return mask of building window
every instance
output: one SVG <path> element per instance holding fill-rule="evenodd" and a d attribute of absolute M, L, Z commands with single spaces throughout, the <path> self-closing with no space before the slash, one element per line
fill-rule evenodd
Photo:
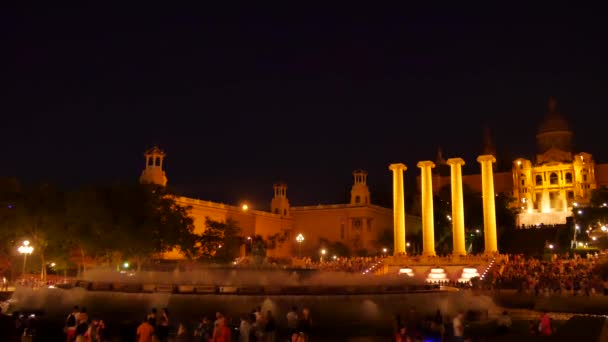
<path fill-rule="evenodd" d="M 521 186 L 525 186 L 525 179 L 521 179 Z"/>
<path fill-rule="evenodd" d="M 149 166 L 153 166 L 154 162 L 154 159 L 150 157 L 148 159 L 148 164 Z"/>
<path fill-rule="evenodd" d="M 371 232 L 372 230 L 372 219 L 370 218 L 371 219 L 367 219 L 367 232 Z"/>
<path fill-rule="evenodd" d="M 274 211 L 275 214 L 279 214 L 279 209 L 277 208 L 275 208 Z"/>
<path fill-rule="evenodd" d="M 555 185 L 558 184 L 558 177 L 556 173 L 551 173 L 550 178 L 550 183 L 551 185 Z"/>
<path fill-rule="evenodd" d="M 355 196 L 355 203 L 358 204 L 360 203 L 360 196 Z"/>
<path fill-rule="evenodd" d="M 542 175 L 536 175 L 535 179 L 537 187 L 538 186 L 542 186 L 543 182 L 543 180 Z"/>
<path fill-rule="evenodd" d="M 358 230 L 360 230 L 362 227 L 362 220 L 360 219 L 353 219 L 353 229 Z"/>
<path fill-rule="evenodd" d="M 569 172 L 565 174 L 565 179 L 566 183 L 570 184 L 571 182 L 572 184 L 572 174 Z"/>
<path fill-rule="evenodd" d="M 587 175 L 585 174 L 583 174 L 583 182 L 587 182 Z"/>
<path fill-rule="evenodd" d="M 344 223 L 341 223 L 340 232 L 340 234 L 342 241 L 345 237 L 345 227 Z"/>
<path fill-rule="evenodd" d="M 287 216 L 287 212 L 285 208 L 283 211 L 283 216 Z"/>
<path fill-rule="evenodd" d="M 568 191 L 567 193 L 568 199 L 574 199 L 574 192 L 572 191 Z"/>

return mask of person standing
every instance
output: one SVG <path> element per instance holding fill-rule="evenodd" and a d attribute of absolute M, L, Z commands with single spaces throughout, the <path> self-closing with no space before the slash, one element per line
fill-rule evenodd
<path fill-rule="evenodd" d="M 275 342 L 276 338 L 277 325 L 272 313 L 269 309 L 267 312 L 265 326 L 264 331 L 265 329 L 265 341 L 268 342 Z"/>
<path fill-rule="evenodd" d="M 289 336 L 292 336 L 293 334 L 299 332 L 297 331 L 298 325 L 298 317 L 297 308 L 294 306 L 292 306 L 290 311 L 288 312 L 286 316 L 287 320 L 287 324 Z"/>
<path fill-rule="evenodd" d="M 213 336 L 211 340 L 213 342 L 231 342 L 231 333 L 230 329 L 226 325 L 226 321 L 223 319 L 219 319 L 221 320 L 216 321 L 216 327 L 214 331 Z"/>
<path fill-rule="evenodd" d="M 78 321 L 77 318 L 79 314 L 79 308 L 78 306 L 74 306 L 72 312 L 67 316 L 66 321 L 65 327 L 66 339 L 67 342 L 71 342 L 75 340 L 76 336 L 75 331 L 76 333 L 76 326 L 78 325 Z"/>
<path fill-rule="evenodd" d="M 168 340 L 169 330 L 169 313 L 167 308 L 163 308 L 159 317 L 157 321 L 158 323 L 158 335 L 159 339 L 161 342 L 165 342 Z"/>
<path fill-rule="evenodd" d="M 457 341 L 463 341 L 464 335 L 464 314 L 459 312 L 453 320 L 454 340 Z"/>
<path fill-rule="evenodd" d="M 301 332 L 305 333 L 306 335 L 310 335 L 312 328 L 312 324 L 313 324 L 311 316 L 310 311 L 308 308 L 304 308 L 302 312 L 302 316 L 299 321 L 298 324 L 298 330 Z"/>
<path fill-rule="evenodd" d="M 551 322 L 551 320 L 547 313 L 548 312 L 543 312 L 541 316 L 540 322 L 539 325 L 539 332 L 541 336 L 548 336 L 552 335 Z"/>
<path fill-rule="evenodd" d="M 154 328 L 153 324 L 155 319 L 146 317 L 146 318 L 143 323 L 140 324 L 137 329 L 136 333 L 138 342 L 153 342 L 154 336 Z"/>

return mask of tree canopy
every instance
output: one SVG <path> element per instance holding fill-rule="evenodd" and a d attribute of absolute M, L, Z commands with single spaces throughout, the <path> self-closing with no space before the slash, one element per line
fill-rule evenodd
<path fill-rule="evenodd" d="M 67 191 L 46 184 L 26 185 L 14 180 L 0 180 L 0 254 L 9 257 L 23 240 L 29 240 L 34 248 L 34 254 L 40 259 L 41 275 L 45 276 L 47 260 L 52 260 L 56 265 L 66 267 L 74 264 L 83 269 L 90 263 L 116 265 L 127 259 L 132 260 L 139 269 L 145 260 L 178 247 L 187 256 L 194 256 L 197 239 L 193 232 L 193 219 L 187 215 L 189 208 L 178 205 L 168 189 L 151 185 L 133 184 L 121 184 L 90 186 L 71 191 Z"/>

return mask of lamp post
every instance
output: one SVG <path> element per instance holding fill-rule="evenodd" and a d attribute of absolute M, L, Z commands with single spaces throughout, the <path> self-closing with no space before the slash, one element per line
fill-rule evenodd
<path fill-rule="evenodd" d="M 321 249 L 321 261 L 320 259 L 321 263 L 323 263 L 323 259 L 327 251 L 325 250 L 327 249 Z"/>
<path fill-rule="evenodd" d="M 18 252 L 24 255 L 24 260 L 23 265 L 22 276 L 25 274 L 26 266 L 27 255 L 32 253 L 33 252 L 33 248 L 28 240 L 24 240 L 22 244 L 18 249 Z"/>
<path fill-rule="evenodd" d="M 250 245 L 250 254 L 252 254 L 253 250 L 253 241 L 251 236 L 248 236 L 247 239 Z"/>
<path fill-rule="evenodd" d="M 298 257 L 301 257 L 301 245 L 304 240 L 304 236 L 300 233 L 296 238 L 296 240 L 298 243 Z"/>

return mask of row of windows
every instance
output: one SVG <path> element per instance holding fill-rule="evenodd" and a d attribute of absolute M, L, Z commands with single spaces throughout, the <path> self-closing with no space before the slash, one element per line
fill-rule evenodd
<path fill-rule="evenodd" d="M 363 223 L 363 219 L 353 219 L 352 224 L 353 230 L 361 230 L 362 228 Z M 340 233 L 341 239 L 345 239 L 345 225 L 343 222 L 340 227 Z M 366 227 L 367 232 L 371 232 L 372 230 L 372 219 L 367 219 L 367 229 Z"/>
<path fill-rule="evenodd" d="M 552 172 L 549 177 L 549 183 L 552 185 L 557 185 L 559 182 L 559 177 L 557 173 L 553 172 Z M 543 185 L 543 177 L 540 173 L 535 176 L 535 183 L 538 187 Z M 573 178 L 572 173 L 568 172 L 567 172 L 564 177 L 567 184 L 571 184 L 573 182 Z M 525 187 L 525 175 L 521 174 L 520 176 L 521 180 L 521 185 Z M 583 172 L 583 182 L 587 182 L 587 174 Z"/>
<path fill-rule="evenodd" d="M 159 157 L 154 158 L 149 156 L 147 165 L 150 166 L 160 166 L 161 164 L 161 158 Z"/>

